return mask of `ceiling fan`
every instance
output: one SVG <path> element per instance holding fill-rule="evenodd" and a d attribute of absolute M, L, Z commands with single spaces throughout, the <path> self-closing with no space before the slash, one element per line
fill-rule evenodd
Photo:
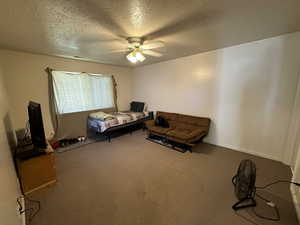
<path fill-rule="evenodd" d="M 127 48 L 120 50 L 115 50 L 112 52 L 129 52 L 129 53 L 126 57 L 130 62 L 135 63 L 144 61 L 147 58 L 143 55 L 149 55 L 155 57 L 161 57 L 162 55 L 161 53 L 151 50 L 153 49 L 160 48 L 165 46 L 163 42 L 159 41 L 149 42 L 145 42 L 145 39 L 141 37 L 130 37 L 126 38 L 126 39 L 128 43 Z"/>

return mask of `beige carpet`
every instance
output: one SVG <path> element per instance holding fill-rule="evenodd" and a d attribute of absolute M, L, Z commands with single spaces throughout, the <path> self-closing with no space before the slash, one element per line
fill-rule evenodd
<path fill-rule="evenodd" d="M 194 149 L 194 153 L 180 153 L 151 142 L 145 140 L 145 133 L 138 131 L 130 135 L 126 135 L 113 139 L 111 143 L 101 142 L 84 146 L 80 148 L 57 155 L 57 162 L 58 182 L 54 187 L 41 190 L 30 196 L 41 201 L 41 210 L 33 220 L 31 225 L 156 225 L 226 225 L 257 224 L 261 225 L 268 224 L 294 225 L 298 224 L 288 185 L 280 184 L 260 193 L 277 203 L 281 214 L 281 222 L 266 221 L 255 218 L 250 210 L 245 210 L 235 214 L 231 207 L 236 200 L 233 191 L 231 180 L 241 159 L 251 158 L 257 163 L 257 185 L 263 185 L 278 179 L 290 179 L 291 175 L 290 169 L 281 163 L 257 157 L 231 150 L 207 144 L 200 144 Z M 257 212 L 267 216 L 273 216 L 273 210 L 258 200 Z M 247 221 L 249 218 L 252 222 Z"/>

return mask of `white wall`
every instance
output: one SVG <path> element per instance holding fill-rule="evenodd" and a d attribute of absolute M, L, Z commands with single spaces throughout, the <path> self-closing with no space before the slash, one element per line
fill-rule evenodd
<path fill-rule="evenodd" d="M 297 155 L 299 151 L 300 143 L 300 78 L 298 82 L 297 92 L 296 92 L 294 104 L 293 109 L 291 116 L 291 120 L 288 133 L 287 132 L 286 146 L 285 144 L 286 153 L 283 158 L 284 162 L 289 162 L 289 166 L 290 164 L 293 171 L 295 168 L 296 163 Z"/>
<path fill-rule="evenodd" d="M 3 63 L 3 68 L 5 72 L 5 82 L 10 100 L 13 122 L 14 127 L 17 129 L 24 128 L 27 118 L 27 105 L 30 99 L 31 100 L 41 103 L 46 136 L 49 136 L 53 129 L 50 116 L 49 106 L 48 83 L 48 79 L 44 68 L 49 67 L 58 70 L 69 71 L 99 73 L 115 75 L 114 76 L 117 82 L 118 102 L 119 109 L 124 110 L 128 109 L 132 97 L 131 88 L 132 69 L 130 68 L 94 63 L 56 57 L 42 55 L 32 54 L 21 52 L 5 50 L 0 50 L 0 59 Z"/>
<path fill-rule="evenodd" d="M 214 144 L 246 152 L 281 161 L 285 152 L 285 144 L 299 76 L 300 54 L 300 32 L 291 34 L 285 35 L 195 55 L 155 64 L 141 67 L 134 69 L 133 92 L 133 99 L 147 102 L 150 110 L 158 110 L 188 114 L 199 116 L 208 116 L 213 120 L 209 135 L 205 141 Z"/>
<path fill-rule="evenodd" d="M 21 195 L 20 190 L 16 175 L 11 155 L 10 146 L 11 137 L 12 133 L 11 134 L 12 129 L 10 121 L 8 109 L 7 98 L 3 84 L 2 75 L 1 64 L 0 67 L 0 220 L 0 224 L 11 225 L 15 225 L 22 224 L 21 216 L 18 216 L 16 208 L 17 204 L 16 199 Z"/>

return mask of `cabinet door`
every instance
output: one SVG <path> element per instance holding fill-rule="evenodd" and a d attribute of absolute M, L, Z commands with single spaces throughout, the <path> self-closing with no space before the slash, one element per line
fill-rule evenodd
<path fill-rule="evenodd" d="M 54 154 L 53 153 L 49 154 L 48 154 L 32 158 L 32 159 L 21 161 L 18 163 L 19 173 L 23 190 L 24 193 L 26 194 L 55 182 L 56 180 L 56 173 L 54 165 Z"/>

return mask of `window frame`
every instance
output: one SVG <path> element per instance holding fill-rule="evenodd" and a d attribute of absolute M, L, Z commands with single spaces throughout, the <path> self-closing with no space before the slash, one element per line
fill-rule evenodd
<path fill-rule="evenodd" d="M 115 83 L 113 75 L 101 74 L 94 73 L 80 72 L 76 72 L 62 71 L 56 70 L 58 71 L 52 71 L 52 75 L 53 95 L 55 101 L 56 109 L 57 114 L 61 116 L 71 114 L 81 113 L 88 112 L 103 110 L 114 109 L 116 108 L 116 103 L 115 94 L 116 96 L 115 89 Z M 107 77 L 111 79 L 111 103 L 112 101 L 111 107 L 105 107 L 89 109 L 86 109 L 78 111 L 74 111 L 62 112 L 63 110 L 60 109 L 59 106 L 57 94 L 56 92 L 58 91 L 56 84 L 55 77 L 55 72 L 64 73 L 71 76 L 74 75 L 81 75 L 92 76 L 103 77 Z M 91 89 L 91 93 L 93 92 Z"/>

